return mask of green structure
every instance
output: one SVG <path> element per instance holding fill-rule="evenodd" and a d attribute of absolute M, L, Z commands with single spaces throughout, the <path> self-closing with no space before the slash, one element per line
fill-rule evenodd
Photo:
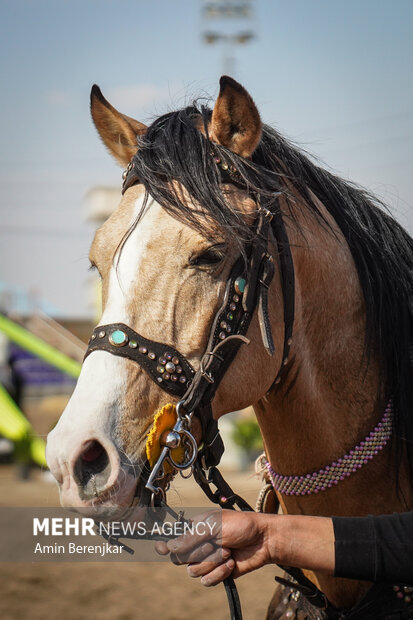
<path fill-rule="evenodd" d="M 18 445 L 23 443 L 27 443 L 30 456 L 36 463 L 42 466 L 47 466 L 45 456 L 45 441 L 35 434 L 30 423 L 7 392 L 4 387 L 0 385 L 0 433 Z M 81 365 L 42 340 L 24 328 L 0 314 L 0 330 L 12 341 L 22 348 L 58 369 L 75 378 L 79 376 Z"/>

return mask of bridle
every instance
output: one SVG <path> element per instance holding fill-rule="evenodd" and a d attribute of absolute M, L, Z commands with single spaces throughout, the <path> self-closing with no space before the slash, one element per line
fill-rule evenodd
<path fill-rule="evenodd" d="M 171 346 L 145 338 L 130 327 L 120 322 L 96 327 L 89 342 L 85 357 L 97 350 L 103 350 L 115 355 L 127 358 L 137 363 L 159 387 L 179 400 L 176 407 L 177 419 L 175 426 L 163 438 L 162 451 L 153 468 L 146 461 L 141 477 L 144 484 L 139 501 L 142 506 L 166 506 L 165 494 L 162 484 L 164 480 L 163 465 L 166 460 L 177 472 L 190 468 L 196 481 L 212 502 L 224 508 L 252 510 L 248 503 L 231 490 L 217 468 L 224 450 L 217 423 L 212 414 L 211 402 L 224 376 L 242 344 L 248 344 L 247 332 L 256 307 L 257 308 L 263 344 L 269 355 L 273 355 L 275 351 L 268 311 L 268 290 L 275 274 L 275 262 L 268 250 L 270 235 L 274 238 L 278 251 L 277 261 L 283 291 L 284 309 L 284 342 L 281 366 L 269 390 L 280 381 L 286 369 L 291 345 L 294 320 L 294 269 L 287 233 L 279 205 L 279 193 L 275 193 L 262 205 L 260 195 L 253 194 L 257 207 L 253 231 L 253 240 L 246 249 L 246 261 L 242 255 L 234 263 L 227 282 L 223 301 L 213 320 L 207 346 L 196 371 L 184 355 Z M 231 183 L 246 189 L 234 169 L 215 155 L 214 160 L 218 167 L 222 183 Z M 232 619 L 242 619 L 240 604 L 233 579 L 228 578 L 225 583 Z M 123 193 L 130 187 L 140 181 L 132 159 L 124 173 Z M 191 422 L 194 415 L 199 419 L 202 431 L 202 443 L 200 448 L 191 432 Z M 184 460 L 178 463 L 171 457 L 171 450 L 179 445 L 184 448 Z"/>
<path fill-rule="evenodd" d="M 268 290 L 274 276 L 275 261 L 268 251 L 269 238 L 272 234 L 278 249 L 278 260 L 284 300 L 284 342 L 281 366 L 269 390 L 280 381 L 285 372 L 292 340 L 294 317 L 294 268 L 286 230 L 278 201 L 280 193 L 274 193 L 263 205 L 259 195 L 252 194 L 257 206 L 255 221 L 253 225 L 253 240 L 246 249 L 246 261 L 242 255 L 235 261 L 226 284 L 224 299 L 213 320 L 207 346 L 196 371 L 184 355 L 169 345 L 148 339 L 123 323 L 96 326 L 89 343 L 85 358 L 97 349 L 135 361 L 161 389 L 178 398 L 176 426 L 158 461 L 149 474 L 145 489 L 151 493 L 149 504 L 155 504 L 155 496 L 163 494 L 162 488 L 156 482 L 164 460 L 168 459 L 176 471 L 192 467 L 197 472 L 209 470 L 217 466 L 224 450 L 217 423 L 212 414 L 211 403 L 220 383 L 242 344 L 250 343 L 246 336 L 254 311 L 258 306 L 258 315 L 264 347 L 271 356 L 275 353 L 268 310 Z M 222 183 L 231 183 L 246 190 L 235 169 L 215 156 Z M 139 182 L 133 158 L 124 174 L 123 193 L 130 187 Z M 169 451 L 182 440 L 186 446 L 187 459 L 180 464 L 171 461 Z M 193 414 L 199 419 L 202 431 L 202 446 L 200 450 L 189 430 Z M 218 502 L 228 508 L 231 501 L 224 495 L 225 501 Z M 207 479 L 205 473 L 201 478 Z"/>
<path fill-rule="evenodd" d="M 263 204 L 259 194 L 251 194 L 257 205 L 255 221 L 253 225 L 253 240 L 246 249 L 246 260 L 241 256 L 235 261 L 226 284 L 224 299 L 213 320 L 207 346 L 196 371 L 184 355 L 171 346 L 145 338 L 124 323 L 116 323 L 96 327 L 89 342 L 85 357 L 95 350 L 104 350 L 137 362 L 159 387 L 179 400 L 176 406 L 177 418 L 175 426 L 161 437 L 162 452 L 153 467 L 146 461 L 141 474 L 142 487 L 138 505 L 145 507 L 163 507 L 172 517 L 185 521 L 182 514 L 177 514 L 166 504 L 164 464 L 168 462 L 174 473 L 190 469 L 190 473 L 210 500 L 222 508 L 252 511 L 251 506 L 231 489 L 217 468 L 224 450 L 217 423 L 212 414 L 211 403 L 220 383 L 242 344 L 248 344 L 247 332 L 253 315 L 257 308 L 263 345 L 271 357 L 275 351 L 268 311 L 268 290 L 278 265 L 283 297 L 284 341 L 280 367 L 267 393 L 279 384 L 289 367 L 295 312 L 295 274 L 288 236 L 279 203 L 280 193 L 276 192 Z M 302 593 L 314 607 L 323 612 L 325 618 L 337 620 L 342 616 L 340 611 L 331 604 L 323 593 L 298 568 L 282 567 L 288 572 L 293 581 L 275 577 L 278 582 L 294 591 Z M 324 489 L 325 475 L 323 471 L 313 473 L 315 487 L 308 486 L 307 476 L 285 477 L 274 474 L 273 487 L 288 494 L 285 489 L 291 487 L 293 494 L 307 494 Z M 386 444 L 391 434 L 391 402 L 382 421 L 364 442 L 373 455 Z M 234 581 L 231 576 L 224 581 L 232 620 L 242 620 L 241 606 Z M 219 158 L 213 157 L 219 168 L 222 183 L 231 183 L 248 191 L 235 170 Z M 132 159 L 124 174 L 123 191 L 140 181 Z M 193 416 L 197 417 L 201 425 L 202 442 L 199 447 L 190 429 Z M 184 448 L 184 459 L 177 463 L 170 452 L 179 445 Z M 276 261 L 268 251 L 270 236 L 277 247 Z M 337 483 L 342 475 L 340 459 L 335 465 L 339 475 L 327 484 Z M 127 546 L 112 538 L 110 542 Z M 363 459 L 372 458 L 370 453 Z M 361 467 L 358 461 L 353 466 Z"/>

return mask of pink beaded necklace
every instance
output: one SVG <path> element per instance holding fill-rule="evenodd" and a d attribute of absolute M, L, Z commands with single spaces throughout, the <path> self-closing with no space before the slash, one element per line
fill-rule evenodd
<path fill-rule="evenodd" d="M 391 436 L 392 432 L 393 408 L 391 399 L 386 407 L 383 417 L 373 430 L 355 447 L 339 459 L 317 471 L 308 474 L 287 476 L 275 472 L 264 455 L 262 459 L 263 466 L 267 469 L 272 485 L 276 491 L 286 495 L 293 495 L 298 496 L 314 494 L 332 487 L 365 465 L 384 448 Z"/>

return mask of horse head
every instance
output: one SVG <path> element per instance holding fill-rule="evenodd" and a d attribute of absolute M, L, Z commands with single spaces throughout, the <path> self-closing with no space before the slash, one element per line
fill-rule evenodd
<path fill-rule="evenodd" d="M 126 187 L 118 208 L 96 233 L 90 252 L 90 264 L 98 270 L 102 281 L 103 313 L 93 338 L 106 340 L 105 325 L 121 324 L 131 329 L 128 337 L 121 329 L 117 345 L 132 345 L 147 359 L 139 365 L 126 356 L 113 355 L 106 350 L 89 350 L 73 395 L 58 423 L 48 437 L 47 457 L 50 468 L 59 484 L 62 504 L 77 507 L 128 507 L 139 494 L 146 440 L 156 411 L 169 402 L 177 402 L 172 383 L 183 389 L 190 385 L 191 373 L 198 370 L 208 342 L 214 318 L 222 304 L 231 270 L 238 259 L 243 261 L 253 243 L 252 228 L 259 207 L 253 193 L 254 183 L 252 156 L 261 139 L 262 128 L 259 114 L 253 100 L 243 87 L 230 78 L 222 78 L 220 92 L 213 111 L 193 106 L 157 119 L 149 128 L 120 113 L 108 103 L 96 85 L 91 92 L 91 112 L 96 127 L 105 145 L 120 164 L 126 168 Z M 256 312 L 248 329 L 249 346 L 242 346 L 219 386 L 213 402 L 214 418 L 259 401 L 269 388 L 282 362 L 282 349 L 269 358 L 263 347 Z M 282 342 L 283 334 L 280 280 L 277 273 L 271 291 L 271 319 L 275 340 Z M 217 336 L 225 340 L 231 334 L 231 311 Z M 240 169 L 251 175 L 250 188 L 235 181 Z M 191 432 L 201 441 L 200 423 L 194 417 Z M 278 188 L 278 179 L 274 176 L 268 196 Z M 224 171 L 234 174 L 235 180 L 221 177 Z M 152 378 L 145 370 L 145 363 L 152 364 Z M 169 380 L 169 393 L 163 389 L 166 376 Z"/>

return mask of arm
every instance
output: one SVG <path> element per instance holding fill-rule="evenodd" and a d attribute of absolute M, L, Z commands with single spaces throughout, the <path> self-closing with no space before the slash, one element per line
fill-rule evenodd
<path fill-rule="evenodd" d="M 334 572 L 334 533 L 331 519 L 318 517 L 279 515 L 273 515 L 225 510 L 213 513 L 217 526 L 212 536 L 185 535 L 175 540 L 157 544 L 158 553 L 165 554 L 171 552 L 171 560 L 177 564 L 188 564 L 188 574 L 193 577 L 202 577 L 201 582 L 205 585 L 215 585 L 227 577 L 232 573 L 234 577 L 238 577 L 269 563 L 273 563 Z"/>
<path fill-rule="evenodd" d="M 187 534 L 175 540 L 156 545 L 160 554 L 171 554 L 171 559 L 177 564 L 188 564 L 189 576 L 200 577 L 203 585 L 215 585 L 230 575 L 238 577 L 269 563 L 273 563 L 327 572 L 336 576 L 378 582 L 413 584 L 413 511 L 399 514 L 361 517 L 314 517 L 302 515 L 272 515 L 224 510 L 214 514 L 218 524 L 213 534 L 208 537 Z"/>
<path fill-rule="evenodd" d="M 336 559 L 335 576 L 379 582 L 413 584 L 413 511 L 404 513 L 363 517 L 334 517 L 333 521 L 335 537 Z"/>
<path fill-rule="evenodd" d="M 413 584 L 413 512 L 398 514 L 362 517 L 314 517 L 302 515 L 272 515 L 224 510 L 220 513 L 213 513 L 217 525 L 212 536 L 200 536 L 187 534 L 167 543 L 159 543 L 157 547 L 160 554 L 171 554 L 171 559 L 177 564 L 188 564 L 189 576 L 200 577 L 203 585 L 215 585 L 230 575 L 237 577 L 252 571 L 268 563 L 273 563 L 327 572 L 336 576 L 378 582 Z"/>

